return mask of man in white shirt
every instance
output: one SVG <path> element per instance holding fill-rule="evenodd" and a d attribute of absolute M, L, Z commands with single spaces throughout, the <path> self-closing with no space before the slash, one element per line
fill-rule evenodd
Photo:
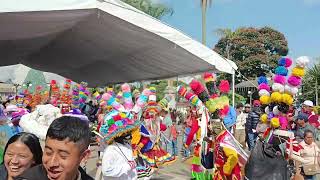
<path fill-rule="evenodd" d="M 251 105 L 247 104 L 244 106 L 241 103 L 236 106 L 236 108 L 237 118 L 235 127 L 235 131 L 234 135 L 236 140 L 241 144 L 244 149 L 246 146 L 245 139 L 246 141 L 245 125 L 248 114 L 250 110 L 250 106 Z M 244 111 L 243 108 L 243 106 L 244 107 Z"/>

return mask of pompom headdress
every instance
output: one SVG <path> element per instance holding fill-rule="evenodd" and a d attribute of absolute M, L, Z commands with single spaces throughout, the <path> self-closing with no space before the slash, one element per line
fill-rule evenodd
<path fill-rule="evenodd" d="M 180 85 L 177 89 L 179 95 L 186 98 L 190 103 L 192 105 L 199 108 L 203 105 L 205 105 L 207 109 L 208 109 L 210 113 L 215 114 L 225 115 L 229 110 L 229 99 L 227 96 L 230 90 L 230 86 L 229 82 L 225 80 L 221 80 L 220 84 L 219 85 L 219 90 L 218 90 L 215 82 L 216 80 L 216 75 L 214 74 L 208 73 L 204 73 L 203 77 L 205 81 L 206 85 L 206 87 L 199 81 L 195 79 L 193 79 L 189 85 L 191 89 L 194 92 L 189 92 L 185 87 L 181 86 Z M 219 111 L 219 113 L 215 112 Z"/>
<path fill-rule="evenodd" d="M 113 142 L 114 138 L 119 137 L 128 133 L 132 132 L 140 127 L 140 121 L 136 118 L 138 118 L 135 114 L 139 113 L 146 105 L 148 98 L 151 93 L 150 89 L 145 89 L 137 99 L 136 104 L 133 103 L 132 98 L 131 87 L 127 84 L 123 84 L 121 87 L 123 98 L 123 104 L 117 101 L 113 93 L 108 92 L 103 94 L 102 97 L 101 103 L 107 106 L 112 106 L 112 110 L 104 116 L 104 121 L 103 125 L 99 128 L 99 134 L 106 143 L 110 144 Z"/>
<path fill-rule="evenodd" d="M 149 116 L 152 115 L 156 115 L 162 111 L 162 110 L 167 111 L 168 111 L 168 105 L 171 100 L 171 98 L 170 96 L 166 96 L 157 103 L 156 100 L 156 89 L 154 87 L 150 87 L 150 91 L 151 91 L 149 96 L 149 100 L 145 109 L 145 111 Z"/>
<path fill-rule="evenodd" d="M 74 86 L 73 84 L 72 91 L 72 108 L 79 108 L 80 103 L 79 96 L 79 86 L 80 85 L 76 84 Z"/>
<path fill-rule="evenodd" d="M 120 112 L 116 110 L 113 110 L 107 114 L 104 118 L 104 123 L 100 128 L 100 133 L 103 138 L 103 139 L 107 144 L 111 144 L 115 138 L 131 132 L 132 131 L 138 128 L 139 128 L 140 122 L 135 120 L 133 114 L 129 112 Z"/>

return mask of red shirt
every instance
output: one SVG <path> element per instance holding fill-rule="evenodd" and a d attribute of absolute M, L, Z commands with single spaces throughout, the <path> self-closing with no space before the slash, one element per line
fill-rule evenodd
<path fill-rule="evenodd" d="M 310 124 L 316 127 L 316 128 L 320 127 L 319 116 L 317 115 L 309 115 L 308 121 L 309 123 Z"/>
<path fill-rule="evenodd" d="M 177 133 L 178 135 L 176 127 L 174 124 L 172 127 L 171 125 L 171 135 L 173 140 L 176 140 L 177 138 Z"/>

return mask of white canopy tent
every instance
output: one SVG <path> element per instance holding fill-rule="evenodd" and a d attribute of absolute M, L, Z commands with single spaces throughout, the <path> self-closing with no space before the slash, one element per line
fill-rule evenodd
<path fill-rule="evenodd" d="M 21 1 L 17 0 L 0 0 L 0 66 L 6 66 L 20 63 L 39 70 L 55 73 L 76 81 L 86 81 L 93 86 L 107 83 L 126 82 L 142 80 L 159 79 L 197 73 L 212 70 L 233 74 L 237 67 L 233 62 L 222 57 L 212 50 L 175 29 L 118 0 L 52 0 L 48 1 L 38 0 Z"/>

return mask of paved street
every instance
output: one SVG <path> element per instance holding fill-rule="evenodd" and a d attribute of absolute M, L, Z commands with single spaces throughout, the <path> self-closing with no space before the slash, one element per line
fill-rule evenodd
<path fill-rule="evenodd" d="M 158 173 L 156 173 L 153 179 L 156 180 L 189 180 L 190 178 L 191 173 L 190 168 L 192 168 L 188 165 L 182 162 L 181 163 L 181 159 L 178 159 L 174 164 L 160 168 Z"/>
<path fill-rule="evenodd" d="M 189 180 L 191 175 L 190 165 L 188 165 L 182 161 L 180 157 L 178 157 L 177 161 L 171 165 L 160 167 L 158 171 L 154 173 L 153 180 Z M 96 172 L 97 152 L 97 146 L 93 146 L 91 147 L 92 153 L 90 158 L 88 161 L 86 168 L 87 173 L 93 177 L 95 177 Z M 178 139 L 179 143 L 178 147 L 180 153 L 181 145 L 181 137 L 179 137 Z"/>

